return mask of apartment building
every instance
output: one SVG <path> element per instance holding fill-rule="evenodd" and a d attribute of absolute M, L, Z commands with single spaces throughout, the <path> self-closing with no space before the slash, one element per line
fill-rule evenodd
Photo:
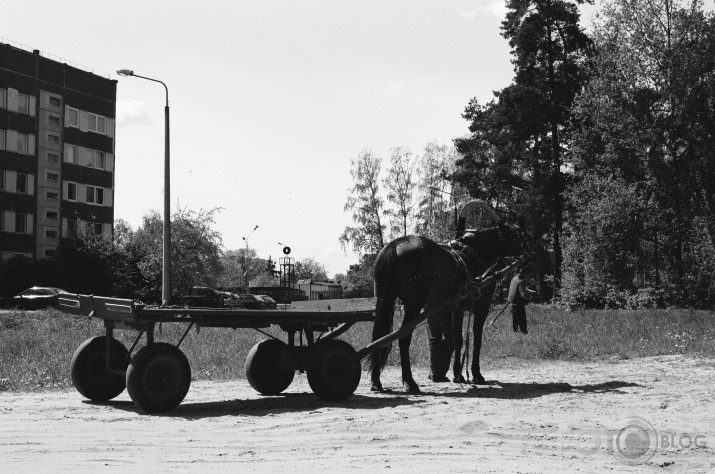
<path fill-rule="evenodd" d="M 42 53 L 0 42 L 0 257 L 6 259 L 18 256 L 40 259 L 52 256 L 63 238 L 72 238 L 80 232 L 94 234 L 112 234 L 114 218 L 114 159 L 116 103 L 116 81 L 81 68 L 47 57 Z"/>

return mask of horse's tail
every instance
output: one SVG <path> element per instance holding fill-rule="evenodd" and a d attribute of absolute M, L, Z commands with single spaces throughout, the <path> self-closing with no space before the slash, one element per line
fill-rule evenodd
<path fill-rule="evenodd" d="M 372 334 L 372 342 L 392 332 L 394 315 L 394 307 L 396 296 L 394 292 L 390 288 L 391 279 L 389 274 L 394 267 L 396 256 L 395 247 L 389 246 L 383 249 L 377 256 L 374 267 L 376 304 L 375 317 Z M 369 367 L 371 372 L 377 371 L 381 372 L 386 365 L 391 348 L 391 344 L 371 353 L 369 360 Z"/>

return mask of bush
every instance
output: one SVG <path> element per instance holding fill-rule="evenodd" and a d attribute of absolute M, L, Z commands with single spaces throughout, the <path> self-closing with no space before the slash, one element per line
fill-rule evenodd
<path fill-rule="evenodd" d="M 683 306 L 675 304 L 666 304 L 674 300 L 682 302 L 682 298 L 668 298 L 666 290 L 649 287 L 641 288 L 634 291 L 621 290 L 610 285 L 603 288 L 591 288 L 584 290 L 565 290 L 561 300 L 554 305 L 562 309 L 573 310 L 577 308 L 594 309 L 628 309 L 632 310 L 639 309 L 662 308 L 668 306 Z"/>

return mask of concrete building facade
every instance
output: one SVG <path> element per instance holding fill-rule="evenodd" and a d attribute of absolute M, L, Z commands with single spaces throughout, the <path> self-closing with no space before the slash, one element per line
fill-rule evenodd
<path fill-rule="evenodd" d="M 63 238 L 73 238 L 79 233 L 112 235 L 114 216 L 114 165 L 116 102 L 116 81 L 47 57 L 38 51 L 32 51 L 0 42 L 0 257 L 4 259 L 20 256 L 34 259 L 51 258 Z"/>

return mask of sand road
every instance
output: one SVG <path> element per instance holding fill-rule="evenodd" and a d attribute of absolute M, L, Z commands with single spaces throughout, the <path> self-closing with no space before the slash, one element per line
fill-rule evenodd
<path fill-rule="evenodd" d="M 523 472 L 715 472 L 715 360 L 678 356 L 662 356 L 639 359 L 578 362 L 536 362 L 504 360 L 484 373 L 500 384 L 476 387 L 454 384 L 432 384 L 421 369 L 414 372 L 425 393 L 411 396 L 402 391 L 397 368 L 388 368 L 382 379 L 390 394 L 370 393 L 366 372 L 356 394 L 343 403 L 319 401 L 311 392 L 305 377 L 299 375 L 283 396 L 266 397 L 256 394 L 245 380 L 226 382 L 194 382 L 185 401 L 175 410 L 157 417 L 140 414 L 125 393 L 106 405 L 85 401 L 75 390 L 28 393 L 0 392 L 0 472 L 198 472 L 213 471 L 306 472 L 310 471 Z"/>

